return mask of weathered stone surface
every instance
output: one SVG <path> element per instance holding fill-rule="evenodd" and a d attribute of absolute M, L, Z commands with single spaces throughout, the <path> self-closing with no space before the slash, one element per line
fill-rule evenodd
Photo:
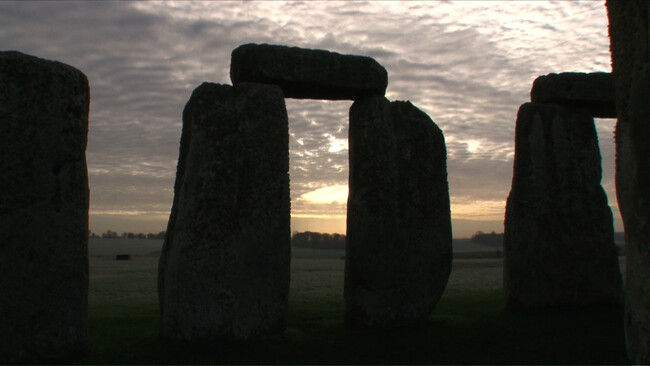
<path fill-rule="evenodd" d="M 159 298 L 161 309 L 162 335 L 176 339 L 196 341 L 221 338 L 244 339 L 282 332 L 286 328 L 290 267 L 290 207 L 288 165 L 288 122 L 283 94 L 278 86 L 244 83 L 234 87 L 203 82 L 193 93 L 183 112 L 183 127 L 173 206 L 159 265 Z"/>
<path fill-rule="evenodd" d="M 29 362 L 43 362 L 72 357 L 83 350 L 87 341 L 88 239 L 88 215 L 89 195 L 85 151 L 87 138 L 89 106 L 89 90 L 87 77 L 78 70 L 65 64 L 45 60 L 13 51 L 0 53 L 0 179 L 0 363 Z"/>
<path fill-rule="evenodd" d="M 621 279 L 613 233 L 613 218 L 601 182 L 601 160 L 593 118 L 586 109 L 567 108 L 555 105 L 527 103 L 521 106 L 518 113 L 516 127 L 514 172 L 511 191 L 507 201 L 504 244 L 504 284 L 507 308 L 522 309 L 556 306 L 619 302 L 621 297 Z"/>
<path fill-rule="evenodd" d="M 346 324 L 357 327 L 394 327 L 421 322 L 427 319 L 438 301 L 447 283 L 451 268 L 452 244 L 449 195 L 447 178 L 445 141 L 442 132 L 427 115 L 408 102 L 389 102 L 385 97 L 369 97 L 355 102 L 350 109 L 349 151 L 350 161 L 345 280 Z"/>
<path fill-rule="evenodd" d="M 618 119 L 616 129 L 616 181 L 618 202 L 625 229 L 626 245 L 626 301 L 625 320 L 628 354 L 633 364 L 650 364 L 650 151 L 650 51 L 648 22 L 650 4 L 645 0 L 615 1 L 608 0 L 606 4 L 608 11 L 613 73 L 616 91 Z"/>
<path fill-rule="evenodd" d="M 278 85 L 282 88 L 285 97 L 289 98 L 308 99 L 354 100 L 369 95 L 384 95 L 388 83 L 387 73 L 384 67 L 370 57 L 345 55 L 323 50 L 316 50 L 264 44 L 245 44 L 232 51 L 230 76 L 234 86 L 242 82 L 255 82 Z"/>
<path fill-rule="evenodd" d="M 598 118 L 616 118 L 615 94 L 613 80 L 611 74 L 602 72 L 586 73 L 567 72 L 558 74 L 553 73 L 538 77 L 534 82 L 531 91 L 531 101 L 534 103 L 548 103 L 557 104 L 569 107 L 585 108 L 588 109 L 592 116 Z"/>

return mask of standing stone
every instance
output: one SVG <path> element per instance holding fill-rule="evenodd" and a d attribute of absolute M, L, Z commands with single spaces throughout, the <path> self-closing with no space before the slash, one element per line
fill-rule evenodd
<path fill-rule="evenodd" d="M 87 341 L 88 241 L 88 220 L 89 194 L 85 153 L 87 139 L 89 106 L 89 89 L 87 77 L 78 70 L 65 64 L 45 60 L 13 51 L 0 53 L 0 179 L 0 363 L 29 362 L 41 362 L 71 358 L 83 350 Z"/>
<path fill-rule="evenodd" d="M 650 6 L 647 0 L 610 1 L 606 3 L 608 11 L 613 73 L 616 92 L 618 119 L 616 130 L 616 181 L 618 202 L 625 229 L 626 253 L 626 301 L 625 320 L 628 354 L 633 364 L 650 364 L 650 142 L 650 31 L 649 26 Z"/>
<path fill-rule="evenodd" d="M 355 100 L 365 96 L 374 95 L 384 96 L 388 81 L 387 70 L 371 57 L 349 55 L 345 55 L 323 50 L 316 50 L 265 44 L 246 44 L 239 47 L 232 52 L 230 74 L 233 85 L 237 85 L 241 82 L 257 82 L 277 85 L 281 87 L 286 98 L 308 99 Z"/>
<path fill-rule="evenodd" d="M 613 81 L 611 73 L 597 72 L 589 73 L 566 72 L 558 74 L 554 73 L 538 77 L 534 82 L 531 91 L 531 102 L 536 103 L 550 103 L 573 107 L 580 107 L 587 108 L 593 117 L 598 118 L 616 118 L 615 95 Z"/>
<path fill-rule="evenodd" d="M 613 233 L 613 218 L 601 182 L 601 161 L 593 119 L 586 109 L 577 109 L 545 104 L 526 103 L 519 108 L 516 125 L 514 175 L 506 209 L 504 248 L 504 283 L 507 308 L 522 309 L 554 306 L 620 302 L 621 296 L 621 279 Z"/>
<path fill-rule="evenodd" d="M 290 269 L 290 207 L 288 165 L 288 120 L 283 96 L 279 87 L 267 85 L 243 83 L 235 87 L 204 82 L 193 93 L 183 112 L 183 126 L 173 205 L 159 266 L 159 297 L 163 336 L 181 340 L 198 341 L 222 338 L 244 339 L 283 332 L 286 326 Z"/>
<path fill-rule="evenodd" d="M 451 268 L 452 244 L 449 195 L 447 178 L 445 141 L 442 132 L 428 116 L 408 102 L 389 102 L 385 97 L 369 97 L 355 102 L 350 109 L 349 149 L 350 163 L 345 279 L 346 324 L 357 327 L 389 327 L 407 325 L 425 321 L 440 298 L 447 283 Z"/>

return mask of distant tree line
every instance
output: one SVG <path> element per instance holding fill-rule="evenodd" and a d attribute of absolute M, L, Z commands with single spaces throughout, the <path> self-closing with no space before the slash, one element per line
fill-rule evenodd
<path fill-rule="evenodd" d="M 294 232 L 291 238 L 291 245 L 297 247 L 320 249 L 345 249 L 345 235 L 313 232 L 308 231 L 306 232 Z M 147 233 L 149 234 L 128 232 L 119 233 L 111 230 L 108 230 L 100 235 L 98 235 L 93 232 L 89 232 L 89 238 L 116 239 L 149 239 L 164 240 L 166 232 L 162 231 L 158 233 Z"/>
<path fill-rule="evenodd" d="M 477 231 L 471 238 L 472 242 L 491 245 L 496 246 L 502 246 L 504 238 L 504 233 L 497 233 L 494 231 L 487 233 L 481 231 Z"/>
<path fill-rule="evenodd" d="M 120 234 L 114 231 L 108 230 L 100 235 L 98 235 L 92 232 L 89 232 L 89 238 L 116 239 L 147 239 L 164 240 L 166 232 L 162 231 L 157 233 L 150 233 L 146 234 L 142 233 L 124 232 Z"/>
<path fill-rule="evenodd" d="M 291 238 L 291 245 L 295 247 L 311 248 L 316 249 L 345 249 L 345 235 L 322 233 L 306 231 L 307 232 L 294 232 Z"/>

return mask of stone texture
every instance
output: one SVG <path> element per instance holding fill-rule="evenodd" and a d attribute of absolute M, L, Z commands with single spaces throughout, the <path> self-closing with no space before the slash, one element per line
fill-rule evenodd
<path fill-rule="evenodd" d="M 504 285 L 507 308 L 512 309 L 523 309 L 570 305 L 580 305 L 619 302 L 622 294 L 621 279 L 613 233 L 613 218 L 601 182 L 601 160 L 593 118 L 586 109 L 567 108 L 555 105 L 527 103 L 520 107 L 516 123 L 514 172 L 511 191 L 507 201 L 504 244 Z"/>
<path fill-rule="evenodd" d="M 232 51 L 230 76 L 234 86 L 242 82 L 255 82 L 278 85 L 282 88 L 285 97 L 303 99 L 324 99 L 339 100 L 350 99 L 354 100 L 369 95 L 384 95 L 388 81 L 386 69 L 370 57 L 344 55 L 323 50 L 316 50 L 264 44 L 245 44 Z"/>
<path fill-rule="evenodd" d="M 625 229 L 626 251 L 626 301 L 625 320 L 628 354 L 633 364 L 650 364 L 650 280 L 650 196 L 650 54 L 649 5 L 646 0 L 614 1 L 608 0 L 606 4 L 608 11 L 613 73 L 616 91 L 618 119 L 616 129 L 616 181 L 618 202 Z"/>
<path fill-rule="evenodd" d="M 87 340 L 88 240 L 88 216 L 89 194 L 85 153 L 88 127 L 89 101 L 89 89 L 87 77 L 78 70 L 65 64 L 44 60 L 14 51 L 0 52 L 0 172 L 0 310 L 0 363 L 28 362 L 44 362 L 70 358 L 83 351 Z"/>
<path fill-rule="evenodd" d="M 283 332 L 286 326 L 290 269 L 290 207 L 288 165 L 288 120 L 282 92 L 278 86 L 244 83 L 234 87 L 203 82 L 193 93 L 183 112 L 183 126 L 173 205 L 159 266 L 159 296 L 163 336 L 181 340 L 199 341 L 223 338 L 230 339 L 245 339 Z"/>
<path fill-rule="evenodd" d="M 553 73 L 538 77 L 534 82 L 531 91 L 531 101 L 534 103 L 548 103 L 557 104 L 569 107 L 587 108 L 592 116 L 598 118 L 616 118 L 616 112 L 614 87 L 611 74 L 602 72 L 588 73 L 567 72 L 558 74 Z"/>
<path fill-rule="evenodd" d="M 350 164 L 345 279 L 345 318 L 347 324 L 354 327 L 391 327 L 420 323 L 427 319 L 441 296 L 447 283 L 451 268 L 452 243 L 449 196 L 446 165 L 446 148 L 443 134 L 428 116 L 408 102 L 389 102 L 385 97 L 369 97 L 355 102 L 350 109 L 349 150 Z"/>

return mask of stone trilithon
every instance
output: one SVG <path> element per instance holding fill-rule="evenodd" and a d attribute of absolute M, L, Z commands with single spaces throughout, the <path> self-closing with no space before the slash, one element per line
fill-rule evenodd
<path fill-rule="evenodd" d="M 232 86 L 205 83 L 195 90 L 184 111 L 183 130 L 173 206 L 159 268 L 159 291 L 163 335 L 184 340 L 219 338 L 243 339 L 282 332 L 286 324 L 289 284 L 290 228 L 288 160 L 288 126 L 284 98 L 352 99 L 350 138 L 350 197 L 345 281 L 346 321 L 353 326 L 398 326 L 425 320 L 439 299 L 448 279 L 451 263 L 451 228 L 444 136 L 428 116 L 407 102 L 389 102 L 383 97 L 387 83 L 387 71 L 372 58 L 281 46 L 247 44 L 233 50 L 231 66 Z"/>
<path fill-rule="evenodd" d="M 504 244 L 504 286 L 507 306 L 511 309 L 525 309 L 555 306 L 619 302 L 621 295 L 621 279 L 614 239 L 612 214 L 604 191 L 600 184 L 601 176 L 600 156 L 593 118 L 587 109 L 566 107 L 553 104 L 527 103 L 520 107 L 516 121 L 514 171 L 511 191 L 507 201 Z"/>
<path fill-rule="evenodd" d="M 511 309 L 520 309 L 619 302 L 622 283 L 614 240 L 613 218 L 601 182 L 601 159 L 593 117 L 610 118 L 616 115 L 613 80 L 610 73 L 572 73 L 542 75 L 534 81 L 531 91 L 531 102 L 520 106 L 516 124 L 514 173 L 506 210 L 504 249 L 504 283 L 507 306 Z"/>

